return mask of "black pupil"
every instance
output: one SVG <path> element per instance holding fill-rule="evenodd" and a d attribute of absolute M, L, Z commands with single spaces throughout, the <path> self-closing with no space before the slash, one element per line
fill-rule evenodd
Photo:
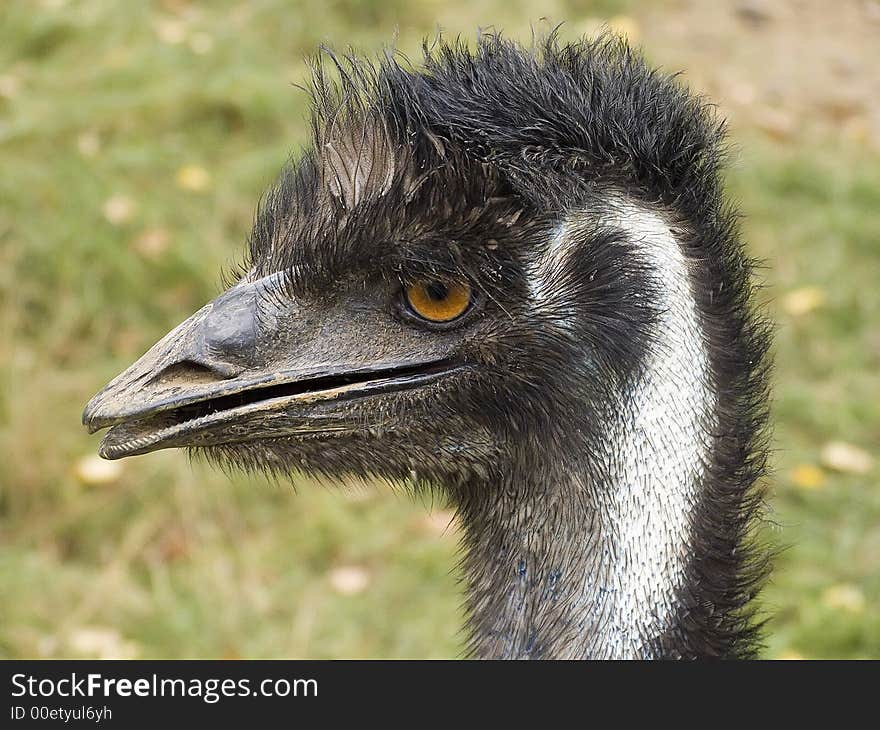
<path fill-rule="evenodd" d="M 448 298 L 448 288 L 443 282 L 433 282 L 424 287 L 429 298 L 433 301 L 442 301 Z"/>

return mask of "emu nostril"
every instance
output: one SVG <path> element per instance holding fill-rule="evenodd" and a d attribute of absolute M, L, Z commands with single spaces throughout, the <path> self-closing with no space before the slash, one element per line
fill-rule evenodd
<path fill-rule="evenodd" d="M 191 360 L 182 360 L 158 371 L 147 383 L 151 385 L 158 384 L 165 386 L 190 386 L 208 384 L 234 377 L 240 373 L 242 369 L 223 363 L 202 363 Z"/>

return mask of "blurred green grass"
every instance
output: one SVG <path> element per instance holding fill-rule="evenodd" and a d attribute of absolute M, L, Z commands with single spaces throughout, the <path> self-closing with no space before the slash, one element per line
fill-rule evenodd
<path fill-rule="evenodd" d="M 295 487 L 218 473 L 171 451 L 129 460 L 112 485 L 84 485 L 76 467 L 98 444 L 79 427 L 80 408 L 91 394 L 166 330 L 219 291 L 218 270 L 236 259 L 261 192 L 307 132 L 305 97 L 290 85 L 306 78 L 304 59 L 322 41 L 376 50 L 398 30 L 398 46 L 415 57 L 422 37 L 433 35 L 437 25 L 469 37 L 477 26 L 494 24 L 525 40 L 537 12 L 524 0 L 503 2 L 338 0 L 334 2 L 131 2 L 123 10 L 108 0 L 30 2 L 12 0 L 0 12 L 0 399 L 0 656 L 134 655 L 147 657 L 456 656 L 461 650 L 461 614 L 455 567 L 456 538 L 442 505 L 420 504 L 389 489 L 330 489 L 304 480 Z M 797 465 L 816 465 L 824 442 L 841 439 L 871 450 L 880 442 L 880 166 L 878 152 L 837 135 L 781 145 L 745 125 L 735 131 L 739 159 L 728 177 L 731 192 L 746 213 L 745 234 L 755 254 L 767 260 L 765 297 L 777 322 L 776 430 L 770 537 L 784 548 L 762 602 L 771 614 L 765 656 L 880 657 L 880 494 L 876 466 L 865 475 L 827 472 L 819 489 L 801 489 L 791 475 Z M 571 37 L 603 17 L 638 10 L 638 2 L 558 2 L 541 3 L 540 14 L 569 20 L 562 33 Z M 818 287 L 828 298 L 823 306 L 799 317 L 786 313 L 782 297 L 802 287 Z M 349 595 L 334 579 L 334 568 L 357 566 L 367 588 Z M 209 173 L 203 184 L 179 185 L 179 171 L 190 165 Z"/>

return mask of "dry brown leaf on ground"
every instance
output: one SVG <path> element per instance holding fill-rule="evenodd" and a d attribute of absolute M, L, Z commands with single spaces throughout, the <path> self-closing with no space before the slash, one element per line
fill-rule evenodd
<path fill-rule="evenodd" d="M 112 484 L 118 481 L 122 475 L 124 468 L 121 462 L 104 460 L 94 453 L 80 458 L 74 466 L 74 473 L 78 481 L 85 486 L 103 486 Z"/>
<path fill-rule="evenodd" d="M 137 657 L 140 653 L 140 647 L 134 642 L 126 639 L 116 630 L 110 627 L 92 626 L 83 626 L 71 631 L 67 637 L 66 644 L 72 653 L 85 657 L 103 659 L 131 659 Z"/>
<path fill-rule="evenodd" d="M 825 444 L 820 453 L 821 462 L 825 467 L 839 472 L 863 475 L 869 472 L 873 466 L 873 458 L 868 452 L 852 444 L 841 441 L 833 441 Z"/>
<path fill-rule="evenodd" d="M 88 130 L 81 133 L 77 138 L 77 148 L 80 154 L 84 157 L 91 158 L 97 156 L 101 148 L 101 140 L 99 134 L 92 130 Z"/>
<path fill-rule="evenodd" d="M 143 257 L 150 260 L 157 260 L 161 258 L 169 247 L 171 239 L 170 233 L 166 229 L 160 228 L 152 228 L 144 231 L 133 240 L 131 245 L 134 250 Z"/>
<path fill-rule="evenodd" d="M 797 651 L 792 649 L 789 649 L 782 652 L 777 658 L 778 660 L 791 661 L 796 661 L 805 660 L 806 658 L 804 655 Z"/>
<path fill-rule="evenodd" d="M 116 193 L 105 201 L 102 207 L 102 211 L 104 216 L 107 221 L 114 225 L 122 225 L 130 221 L 133 216 L 136 209 L 136 204 L 131 198 L 125 195 Z"/>
<path fill-rule="evenodd" d="M 185 165 L 178 170 L 175 178 L 178 186 L 183 189 L 195 192 L 200 192 L 205 190 L 211 185 L 211 178 L 210 174 L 203 166 L 194 165 Z"/>
<path fill-rule="evenodd" d="M 827 299 L 824 290 L 818 287 L 810 286 L 795 289 L 787 293 L 782 300 L 782 307 L 787 314 L 794 316 L 802 316 L 816 310 L 824 305 Z"/>
<path fill-rule="evenodd" d="M 329 578 L 331 585 L 335 592 L 344 595 L 354 595 L 363 592 L 369 585 L 371 581 L 371 576 L 368 570 L 361 566 L 351 565 L 335 567 L 330 573 Z"/>
<path fill-rule="evenodd" d="M 822 599 L 823 603 L 830 608 L 841 610 L 856 614 L 864 612 L 866 603 L 866 599 L 864 594 L 860 588 L 852 584 L 838 584 L 828 588 L 823 594 Z"/>
<path fill-rule="evenodd" d="M 823 470 L 817 466 L 812 464 L 799 464 L 793 468 L 790 474 L 790 479 L 793 485 L 804 490 L 813 490 L 821 488 L 825 484 L 826 476 Z"/>

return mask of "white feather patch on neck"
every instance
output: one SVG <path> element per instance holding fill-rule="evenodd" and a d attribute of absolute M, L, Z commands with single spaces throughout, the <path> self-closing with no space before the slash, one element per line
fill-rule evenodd
<path fill-rule="evenodd" d="M 624 231 L 657 284 L 660 300 L 655 302 L 659 314 L 643 377 L 613 408 L 596 455 L 599 470 L 608 477 L 602 494 L 596 494 L 596 485 L 582 485 L 592 498 L 600 524 L 600 543 L 592 548 L 601 551 L 595 574 L 584 577 L 583 606 L 590 606 L 603 635 L 589 642 L 589 653 L 596 658 L 637 658 L 646 656 L 645 644 L 672 624 L 676 608 L 676 596 L 683 583 L 690 554 L 691 517 L 693 513 L 714 427 L 715 396 L 711 387 L 709 364 L 684 254 L 669 225 L 659 215 L 618 197 L 598 217 L 599 228 L 612 227 Z M 572 233 L 582 222 L 573 218 L 553 231 L 544 260 L 532 272 L 532 293 L 537 305 L 551 298 L 555 279 L 575 241 Z"/>
<path fill-rule="evenodd" d="M 605 443 L 610 473 L 617 478 L 609 516 L 617 544 L 612 572 L 618 593 L 613 603 L 608 648 L 611 656 L 636 657 L 649 633 L 667 628 L 673 617 L 675 597 L 684 580 L 690 549 L 690 523 L 709 446 L 715 400 L 710 384 L 709 364 L 684 254 L 670 227 L 661 217 L 625 201 L 612 207 L 605 222 L 623 229 L 650 265 L 664 299 L 645 373 L 611 421 Z"/>

